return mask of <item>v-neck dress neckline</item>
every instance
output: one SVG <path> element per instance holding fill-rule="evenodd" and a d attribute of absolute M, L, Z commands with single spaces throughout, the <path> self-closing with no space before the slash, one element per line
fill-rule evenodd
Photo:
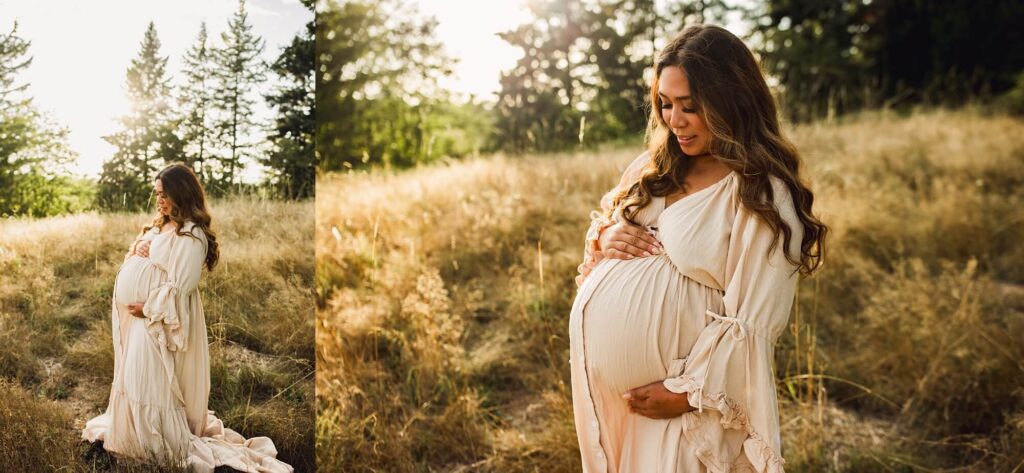
<path fill-rule="evenodd" d="M 685 195 L 671 204 L 668 204 L 666 196 L 658 196 L 662 201 L 662 210 L 658 217 L 660 219 L 661 215 L 673 208 L 685 203 L 688 200 L 693 200 L 711 191 L 720 187 L 735 176 L 736 171 L 732 169 L 726 176 L 711 184 L 695 191 Z"/>

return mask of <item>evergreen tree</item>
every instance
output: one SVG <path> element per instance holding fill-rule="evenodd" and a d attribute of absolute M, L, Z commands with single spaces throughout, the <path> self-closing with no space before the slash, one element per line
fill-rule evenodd
<path fill-rule="evenodd" d="M 327 7 L 317 12 L 316 33 L 317 82 L 316 87 L 317 116 L 316 147 L 318 167 L 324 170 L 338 170 L 373 164 L 388 166 L 407 166 L 432 160 L 453 150 L 444 147 L 447 125 L 440 115 L 448 109 L 449 97 L 438 85 L 440 78 L 451 74 L 451 61 L 434 35 L 438 23 L 432 18 L 421 18 L 407 0 L 350 0 L 343 2 L 325 2 Z"/>
<path fill-rule="evenodd" d="M 9 33 L 0 33 L 0 216 L 15 215 L 43 216 L 72 211 L 83 210 L 86 205 L 80 188 L 65 175 L 67 166 L 74 160 L 75 154 L 67 144 L 68 130 L 53 123 L 33 106 L 31 98 L 25 93 L 30 84 L 19 82 L 17 75 L 30 66 L 32 59 L 28 54 L 30 43 L 17 35 L 16 22 Z"/>
<path fill-rule="evenodd" d="M 32 58 L 27 56 L 30 43 L 17 35 L 17 23 L 15 22 L 10 32 L 0 36 L 0 105 L 0 109 L 5 111 L 10 108 L 27 105 L 30 101 L 26 98 L 16 98 L 17 94 L 24 91 L 28 87 L 28 83 L 18 84 L 16 75 L 31 64 Z"/>
<path fill-rule="evenodd" d="M 264 41 L 253 32 L 252 26 L 249 22 L 244 0 L 240 0 L 238 10 L 229 21 L 228 28 L 221 36 L 223 47 L 214 53 L 216 83 L 213 105 L 219 112 L 213 124 L 225 155 L 217 159 L 221 162 L 220 176 L 217 180 L 222 193 L 235 184 L 237 178 L 244 166 L 243 160 L 252 157 L 252 148 L 256 145 L 249 140 L 258 124 L 254 118 L 255 92 L 265 79 L 265 71 L 267 66 L 260 56 L 264 48 Z"/>
<path fill-rule="evenodd" d="M 270 182 L 280 195 L 293 199 L 312 197 L 315 190 L 315 155 L 314 151 L 315 113 L 314 67 L 315 62 L 314 20 L 307 23 L 305 32 L 295 36 L 290 44 L 285 47 L 271 68 L 285 83 L 276 92 L 266 97 L 267 101 L 279 110 L 273 130 L 269 138 L 274 147 L 266 159 L 259 160 L 270 170 L 271 176 Z M 303 0 L 303 4 L 312 12 L 314 7 L 313 0 Z"/>
<path fill-rule="evenodd" d="M 178 101 L 182 115 L 180 131 L 183 144 L 183 162 L 191 167 L 204 182 L 211 173 L 207 160 L 211 160 L 212 152 L 211 112 L 212 102 L 212 54 L 207 42 L 207 29 L 204 21 L 193 45 L 186 53 L 183 59 L 184 64 L 183 73 L 185 80 L 179 92 Z"/>
<path fill-rule="evenodd" d="M 181 157 L 181 142 L 174 132 L 175 124 L 170 114 L 170 80 L 166 73 L 167 57 L 160 56 L 160 44 L 154 24 L 151 21 L 144 36 L 138 56 L 132 60 L 126 75 L 126 86 L 131 105 L 131 113 L 119 119 L 123 130 L 103 138 L 117 148 L 113 157 L 104 164 L 99 184 L 98 204 L 105 209 L 139 209 L 145 207 L 151 196 L 150 181 L 161 162 L 171 162 Z"/>

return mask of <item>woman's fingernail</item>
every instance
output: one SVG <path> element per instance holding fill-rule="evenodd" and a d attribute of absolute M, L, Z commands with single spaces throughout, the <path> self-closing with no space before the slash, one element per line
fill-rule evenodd
<path fill-rule="evenodd" d="M 627 400 L 631 399 L 631 394 L 627 392 L 628 393 L 623 394 L 622 397 L 623 399 Z"/>
<path fill-rule="evenodd" d="M 648 257 L 653 255 L 649 252 L 645 251 L 643 255 L 643 256 Z"/>

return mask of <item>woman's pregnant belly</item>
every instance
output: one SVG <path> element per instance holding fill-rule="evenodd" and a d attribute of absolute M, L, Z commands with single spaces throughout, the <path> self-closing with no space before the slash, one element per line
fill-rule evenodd
<path fill-rule="evenodd" d="M 127 304 L 145 302 L 151 290 L 159 286 L 164 272 L 152 264 L 150 259 L 137 255 L 133 255 L 124 262 L 119 270 L 115 283 L 114 292 L 115 301 L 120 304 Z"/>
<path fill-rule="evenodd" d="M 704 314 L 710 289 L 681 275 L 665 254 L 629 260 L 610 260 L 601 263 L 613 265 L 598 283 L 583 310 L 583 334 L 589 381 L 593 389 L 601 389 L 610 394 L 620 395 L 630 389 L 665 379 L 672 361 L 687 354 L 704 326 Z"/>

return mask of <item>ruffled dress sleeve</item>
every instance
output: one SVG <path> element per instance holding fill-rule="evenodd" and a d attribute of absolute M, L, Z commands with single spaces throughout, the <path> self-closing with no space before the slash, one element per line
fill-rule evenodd
<path fill-rule="evenodd" d="M 601 199 L 601 211 L 593 210 L 590 215 L 591 222 L 585 237 L 583 260 L 581 264 L 577 267 L 578 274 L 575 279 L 577 286 L 581 285 L 592 269 L 604 256 L 598 245 L 598 241 L 601 231 L 615 223 L 614 215 L 611 219 L 605 216 L 611 207 L 613 197 L 619 188 L 616 187 L 604 195 Z"/>
<path fill-rule="evenodd" d="M 188 235 L 172 234 L 168 236 L 170 240 L 163 251 L 157 252 L 151 249 L 153 264 L 166 272 L 167 278 L 163 283 L 151 290 L 143 308 L 150 333 L 171 352 L 187 350 L 190 317 L 188 299 L 197 290 L 207 250 L 207 240 L 203 231 L 189 222 L 184 226 Z"/>
<path fill-rule="evenodd" d="M 669 391 L 688 394 L 689 403 L 698 410 L 683 414 L 684 434 L 695 445 L 700 459 L 712 472 L 727 471 L 738 461 L 737 445 L 725 439 L 744 431 L 742 450 L 757 472 L 783 472 L 773 361 L 775 343 L 787 325 L 799 277 L 796 266 L 785 259 L 782 236 L 769 256 L 768 250 L 774 240 L 769 225 L 739 203 L 730 237 L 725 274 L 724 314 L 708 310 L 705 314 L 707 323 L 684 362 L 663 384 Z M 782 218 L 793 231 L 789 252 L 797 257 L 803 232 L 785 186 L 778 182 L 773 184 L 776 205 Z"/>

